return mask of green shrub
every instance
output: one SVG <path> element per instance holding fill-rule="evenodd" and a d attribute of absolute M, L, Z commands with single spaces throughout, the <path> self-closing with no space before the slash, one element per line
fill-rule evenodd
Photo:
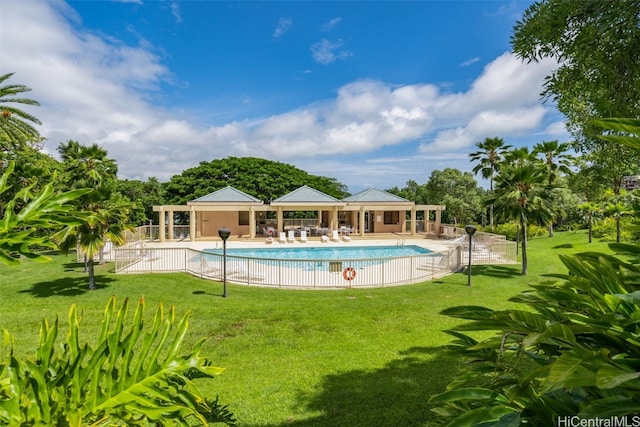
<path fill-rule="evenodd" d="M 610 241 L 612 242 L 616 240 L 616 220 L 612 217 L 608 217 L 594 224 L 592 228 L 594 237 L 602 239 L 604 241 Z M 633 241 L 636 237 L 631 227 L 633 219 L 628 217 L 622 217 L 620 221 L 621 236 L 621 241 Z"/>
<path fill-rule="evenodd" d="M 512 222 L 510 223 L 499 224 L 495 229 L 494 233 L 502 235 L 505 235 L 508 240 L 516 241 L 517 235 L 517 224 Z M 529 224 L 527 228 L 527 234 L 528 238 L 543 236 L 548 234 L 547 228 L 537 225 L 533 224 Z M 488 232 L 490 230 L 483 230 Z"/>
<path fill-rule="evenodd" d="M 166 317 L 162 305 L 157 308 L 151 325 L 145 332 L 143 318 L 144 302 L 139 300 L 130 329 L 126 330 L 127 300 L 118 311 L 113 296 L 105 307 L 101 330 L 95 347 L 79 343 L 80 321 L 75 305 L 71 307 L 69 314 L 69 331 L 63 346 L 57 346 L 58 328 L 57 319 L 51 326 L 45 319 L 41 325 L 39 347 L 33 360 L 20 360 L 14 357 L 9 333 L 5 330 L 0 351 L 0 425 L 80 426 L 85 425 L 172 425 L 179 426 L 206 425 L 210 422 L 223 422 L 234 426 L 235 420 L 225 407 L 203 397 L 192 379 L 212 376 L 221 373 L 223 369 L 211 366 L 199 353 L 204 339 L 197 342 L 191 351 L 183 355 L 179 354 L 188 325 L 189 312 L 176 324 L 173 306 Z"/>

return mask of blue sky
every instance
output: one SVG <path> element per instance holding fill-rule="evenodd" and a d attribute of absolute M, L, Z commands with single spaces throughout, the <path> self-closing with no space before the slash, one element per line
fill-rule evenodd
<path fill-rule="evenodd" d="M 525 64 L 509 52 L 512 28 L 530 1 L 372 1 L 322 2 L 144 1 L 3 0 L 0 6 L 0 73 L 16 72 L 11 82 L 26 85 L 34 89 L 29 95 L 43 104 L 32 111 L 43 123 L 39 131 L 47 138 L 45 150 L 53 154 L 58 144 L 69 139 L 102 145 L 119 164 L 121 178 L 144 179 L 154 175 L 163 181 L 198 163 L 228 156 L 254 156 L 288 163 L 314 174 L 335 177 L 353 192 L 372 186 L 379 188 L 403 187 L 409 178 L 424 184 L 433 170 L 453 167 L 470 172 L 469 153 L 475 150 L 475 143 L 487 137 L 501 137 L 509 144 L 528 147 L 545 140 L 568 141 L 561 117 L 552 104 L 543 104 L 539 96 L 545 76 L 556 66 L 552 61 Z"/>

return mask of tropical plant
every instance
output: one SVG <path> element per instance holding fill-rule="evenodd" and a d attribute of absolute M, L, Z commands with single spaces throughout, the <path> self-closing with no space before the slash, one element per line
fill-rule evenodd
<path fill-rule="evenodd" d="M 31 89 L 23 85 L 15 84 L 4 84 L 15 73 L 10 73 L 0 76 L 0 151 L 6 151 L 16 149 L 21 149 L 28 145 L 40 142 L 41 138 L 39 133 L 31 124 L 42 124 L 37 118 L 16 107 L 12 104 L 30 105 L 35 106 L 40 105 L 37 101 L 26 98 L 18 97 L 23 93 L 31 91 Z"/>
<path fill-rule="evenodd" d="M 35 181 L 11 196 L 0 214 L 0 261 L 9 264 L 16 264 L 20 262 L 20 256 L 24 256 L 41 262 L 49 259 L 40 253 L 43 248 L 55 248 L 54 244 L 50 241 L 47 235 L 41 233 L 42 230 L 53 230 L 64 226 L 71 227 L 79 225 L 90 218 L 89 214 L 76 211 L 73 202 L 87 194 L 91 190 L 85 189 L 78 189 L 58 194 L 57 195 L 52 184 L 45 184 L 37 194 L 30 191 L 36 183 Z M 5 172 L 0 178 L 0 196 L 4 199 L 11 189 L 8 183 L 15 166 L 15 162 L 11 162 Z"/>
<path fill-rule="evenodd" d="M 561 175 L 566 175 L 571 173 L 570 165 L 571 167 L 572 156 L 566 153 L 570 148 L 570 144 L 566 143 L 561 144 L 556 140 L 552 141 L 544 141 L 535 145 L 533 153 L 542 155 L 545 166 L 547 171 L 548 177 L 547 183 L 550 187 L 556 183 Z M 553 221 L 549 223 L 549 237 L 553 237 Z M 554 212 L 554 216 L 558 213 Z"/>
<path fill-rule="evenodd" d="M 198 341 L 188 353 L 181 353 L 188 325 L 189 312 L 177 324 L 173 306 L 166 315 L 161 303 L 156 311 L 151 324 L 145 329 L 143 298 L 138 302 L 130 327 L 125 324 L 128 308 L 127 299 L 118 310 L 113 296 L 105 307 L 100 334 L 94 345 L 81 343 L 80 332 L 81 318 L 75 305 L 71 307 L 68 318 L 69 329 L 62 347 L 58 342 L 59 327 L 57 318 L 51 325 L 44 319 L 40 329 L 39 346 L 33 359 L 20 360 L 12 356 L 11 337 L 5 329 L 0 349 L 0 425 L 45 425 L 68 426 L 129 425 L 133 426 L 166 425 L 184 426 L 207 425 L 211 422 L 224 422 L 229 425 L 235 425 L 235 420 L 227 408 L 205 398 L 199 390 L 194 379 L 209 378 L 221 373 L 224 369 L 211 366 L 200 354 L 204 339 Z"/>
<path fill-rule="evenodd" d="M 472 162 L 478 163 L 473 169 L 474 174 L 480 172 L 482 177 L 489 180 L 490 188 L 489 197 L 493 197 L 493 181 L 494 177 L 499 170 L 505 154 L 511 147 L 510 145 L 505 145 L 503 138 L 493 137 L 495 138 L 485 138 L 484 141 L 476 143 L 476 147 L 481 150 L 469 154 L 469 156 Z M 494 219 L 493 204 L 489 204 L 489 208 L 490 212 L 489 216 L 490 230 L 494 231 Z"/>
<path fill-rule="evenodd" d="M 586 202 L 579 205 L 579 209 L 586 214 L 586 218 L 588 230 L 588 242 L 592 244 L 593 232 L 593 218 L 595 213 L 600 211 L 600 206 L 593 202 Z"/>
<path fill-rule="evenodd" d="M 101 255 L 104 245 L 108 239 L 116 245 L 124 244 L 124 232 L 128 227 L 128 210 L 131 203 L 115 193 L 117 167 L 114 160 L 107 158 L 107 151 L 94 144 L 90 146 L 85 146 L 74 141 L 70 141 L 65 144 L 61 144 L 59 148 L 67 181 L 66 185 L 70 188 L 83 187 L 93 190 L 76 200 L 77 209 L 93 213 L 89 220 L 79 225 L 67 227 L 54 235 L 53 239 L 62 251 L 66 252 L 79 246 L 86 256 L 89 281 L 89 289 L 96 289 L 94 269 L 94 261 L 96 257 Z"/>
<path fill-rule="evenodd" d="M 528 265 L 526 249 L 527 245 L 527 229 L 529 223 L 547 224 L 551 217 L 551 212 L 548 199 L 549 194 L 544 170 L 535 164 L 514 164 L 503 168 L 496 178 L 496 188 L 493 197 L 487 202 L 495 205 L 496 216 L 505 220 L 515 220 L 519 225 L 522 235 L 521 245 L 522 257 L 522 274 L 527 275 Z"/>
<path fill-rule="evenodd" d="M 620 243 L 621 237 L 621 220 L 624 215 L 628 215 L 633 213 L 633 209 L 630 204 L 622 200 L 617 200 L 619 201 L 610 202 L 606 204 L 603 210 L 605 214 L 609 215 L 614 219 L 616 226 L 616 243 Z"/>

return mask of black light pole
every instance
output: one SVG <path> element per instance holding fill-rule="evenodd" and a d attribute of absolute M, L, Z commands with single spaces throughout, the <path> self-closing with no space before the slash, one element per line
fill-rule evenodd
<path fill-rule="evenodd" d="M 469 241 L 468 264 L 468 286 L 471 286 L 471 274 L 472 254 L 472 237 L 475 233 L 477 229 L 476 226 L 472 225 L 466 225 L 465 230 L 469 237 Z"/>
<path fill-rule="evenodd" d="M 226 276 L 226 242 L 230 235 L 231 232 L 227 227 L 223 227 L 218 230 L 219 237 L 223 240 L 223 297 L 227 297 Z"/>

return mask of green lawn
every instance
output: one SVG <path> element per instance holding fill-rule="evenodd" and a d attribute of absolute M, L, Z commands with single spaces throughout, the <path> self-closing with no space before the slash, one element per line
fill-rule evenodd
<path fill-rule="evenodd" d="M 434 419 L 427 402 L 430 395 L 442 391 L 456 371 L 457 361 L 441 349 L 450 339 L 442 331 L 456 322 L 438 313 L 446 307 L 471 304 L 499 308 L 509 305 L 507 298 L 526 288 L 527 283 L 548 280 L 545 275 L 564 271 L 557 255 L 593 250 L 609 252 L 606 245 L 598 242 L 588 244 L 585 232 L 569 232 L 529 241 L 529 276 L 520 276 L 521 265 L 472 268 L 473 287 L 468 288 L 466 272 L 422 284 L 379 289 L 302 291 L 285 290 L 229 285 L 227 299 L 221 297 L 222 285 L 183 274 L 113 275 L 113 265 L 97 266 L 98 291 L 88 291 L 82 267 L 70 256 L 55 256 L 50 263 L 38 264 L 27 261 L 17 267 L 0 266 L 0 327 L 9 330 L 15 337 L 16 353 L 21 356 L 35 353 L 39 324 L 44 317 L 52 321 L 57 314 L 64 325 L 69 306 L 75 303 L 83 315 L 84 339 L 90 340 L 96 335 L 104 306 L 112 294 L 120 301 L 130 297 L 133 304 L 143 295 L 149 317 L 161 301 L 167 307 L 174 304 L 178 317 L 191 310 L 189 345 L 205 335 L 208 339 L 203 352 L 216 365 L 228 369 L 214 380 L 202 380 L 201 387 L 211 397 L 219 394 L 221 402 L 228 404 L 242 426 L 404 426 L 433 425 Z"/>

